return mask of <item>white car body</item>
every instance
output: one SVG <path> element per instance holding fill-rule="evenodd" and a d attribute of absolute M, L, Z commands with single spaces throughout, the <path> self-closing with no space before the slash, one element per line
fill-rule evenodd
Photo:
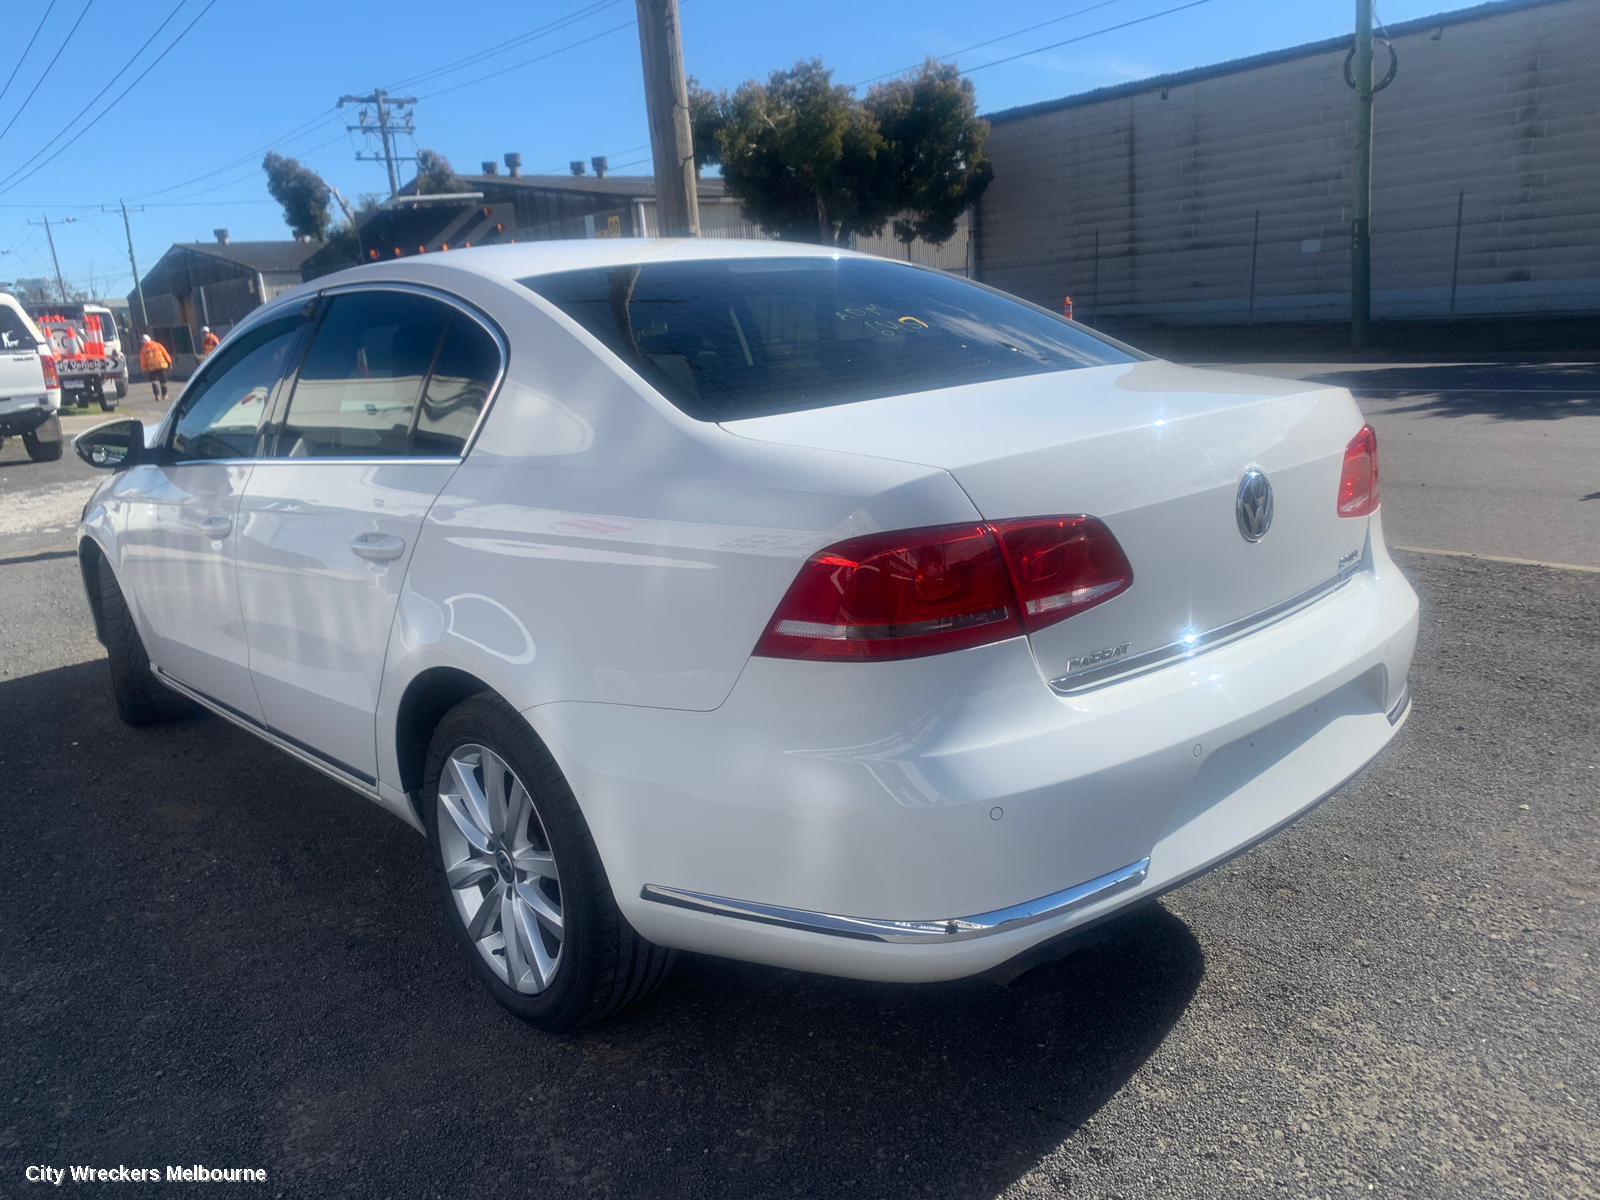
<path fill-rule="evenodd" d="M 564 311 L 515 280 L 557 271 L 623 264 L 849 255 L 777 242 L 536 242 L 379 263 L 317 281 L 246 320 L 218 350 L 312 296 L 354 288 L 415 288 L 468 307 L 505 353 L 503 374 L 463 455 L 403 458 L 237 458 L 186 465 L 138 464 L 109 478 L 87 506 L 82 527 L 117 578 L 160 678 L 419 826 L 421 695 L 441 686 L 491 689 L 516 709 L 549 748 L 577 797 L 620 910 L 642 936 L 661 945 L 871 980 L 942 980 L 982 972 L 1183 881 L 1272 833 L 1323 799 L 1385 748 L 1406 716 L 1418 601 L 1385 549 L 1380 515 L 1336 515 L 1341 457 L 1363 420 L 1345 389 L 1190 369 L 1141 359 L 725 422 L 687 416 Z M 808 556 L 861 534 L 1056 514 L 1092 513 L 1112 531 L 1134 569 L 1124 594 L 1033 634 L 899 661 L 804 661 L 751 654 Z M 1241 536 L 1235 501 L 1247 469 L 1263 470 L 1275 488 L 1277 525 L 1256 542 Z M 179 406 L 150 439 L 163 445 Z"/>

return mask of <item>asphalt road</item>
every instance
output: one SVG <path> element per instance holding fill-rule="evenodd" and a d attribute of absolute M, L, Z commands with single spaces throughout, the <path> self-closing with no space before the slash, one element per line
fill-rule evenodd
<path fill-rule="evenodd" d="M 1431 555 L 1401 556 L 1425 603 L 1411 719 L 1394 748 L 1332 800 L 1270 843 L 1115 925 L 1105 942 L 1003 989 L 984 982 L 886 988 L 690 956 L 658 994 L 614 1021 L 569 1039 L 538 1034 L 503 1012 L 474 983 L 435 909 L 418 839 L 396 821 L 226 724 L 204 717 L 139 732 L 117 723 L 77 582 L 70 533 L 89 473 L 71 461 L 39 468 L 0 451 L 0 1017 L 0 1196 L 27 1195 L 26 1164 L 264 1166 L 271 1196 L 819 1196 L 1593 1196 L 1600 1176 L 1600 890 L 1595 877 L 1600 834 L 1600 574 Z M 1385 519 L 1402 530 L 1414 518 L 1406 462 L 1431 460 L 1427 421 L 1417 424 L 1417 456 L 1385 454 Z M 1521 459 L 1498 424 L 1483 427 L 1470 453 Z M 1507 508 L 1543 519 L 1513 491 Z M 1558 442 L 1573 417 L 1547 418 Z"/>
<path fill-rule="evenodd" d="M 1386 532 L 1391 544 L 1600 568 L 1600 361 L 1557 362 L 1359 363 L 1229 364 L 1226 368 L 1351 386 L 1379 436 Z"/>

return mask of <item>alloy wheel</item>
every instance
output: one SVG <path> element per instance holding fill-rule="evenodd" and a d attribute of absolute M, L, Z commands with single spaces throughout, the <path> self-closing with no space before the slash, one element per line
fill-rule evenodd
<path fill-rule="evenodd" d="M 458 746 L 449 756 L 440 777 L 437 801 L 439 840 L 445 877 L 470 940 L 497 976 L 518 993 L 539 994 L 551 985 L 560 966 L 564 929 L 560 877 L 550 840 L 528 789 L 504 759 L 484 745 L 471 743 Z"/>

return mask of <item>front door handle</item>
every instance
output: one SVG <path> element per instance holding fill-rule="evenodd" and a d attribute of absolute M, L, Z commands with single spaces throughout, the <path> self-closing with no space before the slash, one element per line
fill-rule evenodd
<path fill-rule="evenodd" d="M 204 518 L 199 522 L 199 528 L 204 535 L 212 539 L 222 539 L 229 535 L 233 527 L 233 522 L 229 517 L 217 515 Z"/>
<path fill-rule="evenodd" d="M 361 533 L 351 539 L 350 545 L 353 552 L 359 557 L 372 561 L 389 561 L 399 558 L 405 550 L 405 541 L 397 536 L 374 533 Z"/>

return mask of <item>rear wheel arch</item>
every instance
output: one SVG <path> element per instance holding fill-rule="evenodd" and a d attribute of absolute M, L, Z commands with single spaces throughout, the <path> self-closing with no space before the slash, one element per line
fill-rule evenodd
<path fill-rule="evenodd" d="M 397 708 L 394 734 L 400 786 L 407 795 L 419 824 L 424 821 L 420 795 L 429 745 L 433 732 L 446 714 L 461 701 L 478 694 L 498 695 L 489 684 L 469 672 L 454 667 L 434 667 L 423 671 L 408 683 Z"/>

